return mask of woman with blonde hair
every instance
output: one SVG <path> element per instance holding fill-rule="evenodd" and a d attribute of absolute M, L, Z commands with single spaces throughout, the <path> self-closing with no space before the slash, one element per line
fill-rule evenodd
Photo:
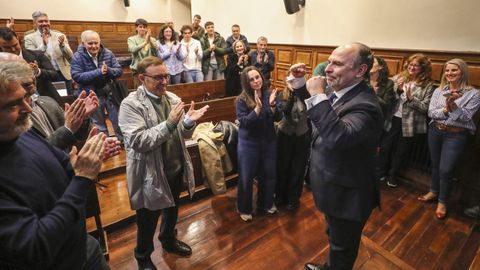
<path fill-rule="evenodd" d="M 434 90 L 431 78 L 431 61 L 421 53 L 410 56 L 404 65 L 403 71 L 391 79 L 394 81 L 394 90 L 396 94 L 396 100 L 393 106 L 393 110 L 390 117 L 386 119 L 385 128 L 387 132 L 383 137 L 380 146 L 379 166 L 380 180 L 387 180 L 387 185 L 393 188 L 397 186 L 397 180 L 396 175 L 400 168 L 413 143 L 415 135 L 427 133 L 427 113 L 430 100 Z"/>
<path fill-rule="evenodd" d="M 447 213 L 447 204 L 451 187 L 452 173 L 462 153 L 465 146 L 468 134 L 474 134 L 476 129 L 475 123 L 473 122 L 472 118 L 480 106 L 480 92 L 469 85 L 468 76 L 468 66 L 462 59 L 453 59 L 446 62 L 440 86 L 434 91 L 429 108 L 428 114 L 431 119 L 429 126 L 428 139 L 432 169 L 432 173 L 430 191 L 426 194 L 418 198 L 420 201 L 427 202 L 438 199 L 436 211 L 436 217 L 440 219 L 444 218 Z"/>

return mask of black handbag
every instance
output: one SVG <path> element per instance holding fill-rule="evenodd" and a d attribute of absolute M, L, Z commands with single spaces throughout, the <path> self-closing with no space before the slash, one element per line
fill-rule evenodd
<path fill-rule="evenodd" d="M 118 80 L 112 79 L 102 88 L 102 92 L 111 99 L 113 103 L 117 106 L 117 109 L 119 107 L 124 98 L 128 96 L 129 92 L 125 84 Z"/>

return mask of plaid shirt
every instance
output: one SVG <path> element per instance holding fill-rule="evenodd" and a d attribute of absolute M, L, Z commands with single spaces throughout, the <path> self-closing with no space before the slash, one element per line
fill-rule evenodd
<path fill-rule="evenodd" d="M 402 115 L 402 137 L 412 137 L 416 134 L 425 134 L 427 131 L 427 114 L 430 100 L 434 91 L 433 83 L 428 83 L 424 88 L 416 85 L 412 87 L 413 100 L 409 101 L 401 97 L 398 93 L 397 75 L 393 77 L 394 85 L 394 90 L 396 94 L 396 99 L 394 107 L 393 105 L 394 110 L 397 108 L 397 102 L 403 102 Z M 390 130 L 391 126 L 391 122 L 394 112 L 396 111 L 393 111 L 385 123 L 385 130 Z"/>

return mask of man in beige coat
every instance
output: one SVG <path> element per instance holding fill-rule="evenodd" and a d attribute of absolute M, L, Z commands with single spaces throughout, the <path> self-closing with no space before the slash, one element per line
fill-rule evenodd
<path fill-rule="evenodd" d="M 138 78 L 142 84 L 138 89 L 123 100 L 119 112 L 119 125 L 123 134 L 127 158 L 127 178 L 129 197 L 132 209 L 136 210 L 137 234 L 137 244 L 134 252 L 138 265 L 138 269 L 156 269 L 150 257 L 154 249 L 153 238 L 160 213 L 163 217 L 160 228 L 159 239 L 165 251 L 182 256 L 190 256 L 192 252 L 191 248 L 185 243 L 176 238 L 175 229 L 178 217 L 178 211 L 179 195 L 183 185 L 187 185 L 189 193 L 193 196 L 194 186 L 193 167 L 184 140 L 191 137 L 196 125 L 196 121 L 207 111 L 208 105 L 195 111 L 193 102 L 187 106 L 188 112 L 184 112 L 185 104 L 173 93 L 166 91 L 169 78 L 168 69 L 158 57 L 148 56 L 140 61 L 137 66 Z"/>
<path fill-rule="evenodd" d="M 33 32 L 25 36 L 25 48 L 31 50 L 44 52 L 57 72 L 57 81 L 65 81 L 69 93 L 73 93 L 72 83 L 72 79 L 70 71 L 70 65 L 73 53 L 64 34 L 58 31 L 50 29 L 50 22 L 46 13 L 39 11 L 35 11 L 32 16 L 36 30 Z"/>

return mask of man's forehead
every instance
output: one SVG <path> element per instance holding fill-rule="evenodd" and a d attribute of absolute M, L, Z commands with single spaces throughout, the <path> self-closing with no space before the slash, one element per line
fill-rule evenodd
<path fill-rule="evenodd" d="M 49 21 L 49 18 L 46 16 L 41 16 L 37 18 L 36 21 L 46 21 L 44 20 Z"/>
<path fill-rule="evenodd" d="M 356 53 L 357 49 L 354 45 L 344 45 L 339 47 L 334 50 L 329 58 L 340 58 L 345 59 L 354 58 Z"/>
<path fill-rule="evenodd" d="M 91 34 L 86 37 L 86 42 L 90 42 L 95 41 L 99 42 L 100 41 L 100 37 L 97 35 L 95 34 Z"/>
<path fill-rule="evenodd" d="M 153 65 L 146 68 L 146 71 L 151 74 L 154 75 L 159 75 L 168 74 L 168 70 L 165 65 L 161 64 L 162 65 Z"/>

